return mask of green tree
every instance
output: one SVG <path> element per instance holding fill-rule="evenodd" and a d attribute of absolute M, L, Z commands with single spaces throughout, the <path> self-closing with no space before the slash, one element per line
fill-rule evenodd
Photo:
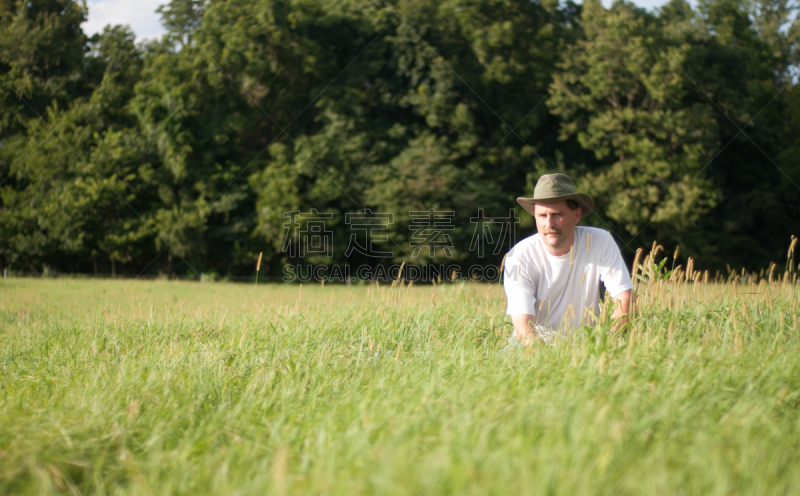
<path fill-rule="evenodd" d="M 149 234 L 143 221 L 150 204 L 149 185 L 141 179 L 149 177 L 153 156 L 149 156 L 135 127 L 135 121 L 126 109 L 141 70 L 141 56 L 134 44 L 134 35 L 128 28 L 106 27 L 103 33 L 94 36 L 84 62 L 88 75 L 100 79 L 88 100 L 78 98 L 63 108 L 56 104 L 49 107 L 45 116 L 30 118 L 25 125 L 25 132 L 14 135 L 5 141 L 0 156 L 7 163 L 13 180 L 2 189 L 1 228 L 5 234 L 2 249 L 4 257 L 16 267 L 37 271 L 44 263 L 60 270 L 83 271 L 89 265 L 97 273 L 99 263 L 115 272 L 116 262 L 126 263 L 143 251 L 143 241 Z"/>
<path fill-rule="evenodd" d="M 561 139 L 575 136 L 582 148 L 593 151 L 596 161 L 572 166 L 581 179 L 578 184 L 596 198 L 599 214 L 588 219 L 602 226 L 607 220 L 613 228 L 631 236 L 642 235 L 645 243 L 657 238 L 660 242 L 692 244 L 697 237 L 694 231 L 699 221 L 718 202 L 719 192 L 704 174 L 704 168 L 712 157 L 718 142 L 713 106 L 694 97 L 684 71 L 695 41 L 703 35 L 694 28 L 692 11 L 687 4 L 678 0 L 669 5 L 663 20 L 626 2 L 616 2 L 609 11 L 596 1 L 584 2 L 582 22 L 585 37 L 567 50 L 560 66 L 562 78 L 552 86 L 553 97 L 548 101 L 552 111 L 562 119 Z"/>
<path fill-rule="evenodd" d="M 84 3 L 64 0 L 0 1 L 0 263 L 33 270 L 95 271 L 248 274 L 258 253 L 265 252 L 264 272 L 279 273 L 284 251 L 286 212 L 333 213 L 334 258 L 313 258 L 318 263 L 387 263 L 355 252 L 345 256 L 351 232 L 345 224 L 346 214 L 365 210 L 396 215 L 378 248 L 409 262 L 414 252 L 411 211 L 453 211 L 453 258 L 419 256 L 414 263 L 489 262 L 469 251 L 476 213 L 505 216 L 517 195 L 528 194 L 541 173 L 569 172 L 597 199 L 598 213 L 587 220 L 620 233 L 629 250 L 658 238 L 709 264 L 759 265 L 779 258 L 798 223 L 784 220 L 794 209 L 798 182 L 796 72 L 800 26 L 789 0 L 703 0 L 695 11 L 683 0 L 672 0 L 652 14 L 620 1 L 607 11 L 595 0 L 581 6 L 549 0 L 213 0 L 173 0 L 159 10 L 167 35 L 137 46 L 131 29 L 113 25 L 88 39 L 79 28 L 87 13 Z M 518 237 L 534 231 L 532 219 L 525 214 Z"/>
<path fill-rule="evenodd" d="M 302 117 L 307 119 L 267 173 L 269 181 L 258 183 L 260 199 L 277 197 L 268 188 L 292 190 L 291 201 L 303 210 L 323 204 L 340 221 L 345 213 L 363 208 L 396 215 L 384 251 L 394 248 L 399 259 L 407 259 L 414 250 L 409 245 L 409 211 L 434 209 L 455 212 L 453 238 L 458 260 L 466 260 L 471 233 L 470 219 L 480 206 L 490 214 L 506 213 L 536 155 L 553 156 L 554 119 L 540 102 L 545 98 L 559 48 L 573 35 L 568 22 L 574 14 L 574 5 L 563 10 L 554 2 L 537 3 L 520 1 L 446 2 L 345 2 L 313 4 L 323 11 L 314 17 L 316 29 L 309 32 L 306 44 L 312 46 L 323 70 L 311 72 L 318 77 L 310 105 Z M 306 4 L 298 2 L 286 19 L 307 20 Z M 261 219 L 264 226 L 278 226 L 276 211 L 263 206 L 258 211 L 270 217 Z M 278 171 L 289 171 L 290 183 L 276 177 Z M 300 24 L 289 24 L 297 32 L 307 32 Z M 350 263 L 375 262 L 354 257 Z M 337 247 L 340 254 L 346 245 Z"/>
<path fill-rule="evenodd" d="M 703 258 L 716 258 L 716 265 L 723 268 L 725 264 L 755 268 L 783 258 L 790 235 L 800 231 L 800 223 L 786 213 L 795 202 L 800 177 L 794 161 L 786 160 L 785 150 L 790 149 L 794 134 L 789 130 L 792 110 L 791 54 L 796 46 L 779 26 L 787 26 L 792 16 L 779 2 L 747 2 L 740 0 L 717 0 L 699 3 L 702 26 L 712 35 L 696 45 L 688 71 L 696 83 L 697 98 L 713 102 L 720 140 L 720 152 L 707 169 L 709 177 L 721 192 L 721 201 L 699 228 L 708 244 L 714 248 Z"/>
<path fill-rule="evenodd" d="M 89 90 L 80 78 L 86 43 L 86 38 L 79 25 L 86 20 L 86 9 L 85 4 L 70 0 L 0 0 L 0 141 L 14 134 L 22 131 L 26 122 L 55 102 L 62 105 L 76 97 L 86 95 Z"/>

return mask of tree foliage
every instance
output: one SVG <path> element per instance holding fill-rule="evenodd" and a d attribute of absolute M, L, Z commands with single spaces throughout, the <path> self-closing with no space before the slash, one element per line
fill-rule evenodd
<path fill-rule="evenodd" d="M 678 244 L 710 266 L 763 264 L 780 258 L 790 234 L 798 234 L 798 100 L 796 84 L 800 31 L 794 6 L 786 0 L 703 0 L 695 10 L 683 0 L 674 0 L 652 12 L 619 0 L 608 10 L 595 0 L 578 5 L 547 0 L 325 0 L 174 0 L 159 9 L 167 35 L 138 45 L 128 27 L 112 26 L 88 38 L 81 30 L 87 7 L 72 0 L 0 1 L 0 264 L 24 271 L 57 270 L 71 272 L 249 273 L 258 252 L 265 253 L 265 270 L 276 275 L 290 256 L 285 247 L 302 241 L 287 229 L 287 213 L 315 211 L 331 215 L 325 222 L 333 232 L 333 258 L 312 258 L 318 263 L 377 264 L 415 260 L 419 263 L 499 263 L 503 253 L 482 258 L 469 249 L 476 227 L 488 225 L 497 239 L 500 226 L 474 222 L 480 208 L 485 216 L 507 216 L 516 196 L 529 195 L 539 174 L 556 171 L 570 172 L 598 204 L 588 222 L 613 230 L 628 253 L 644 243 Z M 414 256 L 412 212 L 452 212 L 452 250 Z M 348 213 L 393 214 L 391 224 L 375 235 L 375 248 L 393 255 L 376 259 L 351 250 Z M 517 239 L 534 231 L 532 220 L 519 208 Z"/>

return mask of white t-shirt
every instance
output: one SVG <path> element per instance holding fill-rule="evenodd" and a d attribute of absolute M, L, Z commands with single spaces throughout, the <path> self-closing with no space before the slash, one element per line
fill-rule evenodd
<path fill-rule="evenodd" d="M 541 237 L 537 234 L 522 240 L 513 247 L 506 257 L 504 267 L 504 287 L 507 298 L 507 315 L 526 314 L 535 316 L 537 331 L 545 339 L 557 333 L 564 335 L 583 324 L 593 325 L 599 310 L 601 281 L 612 298 L 633 287 L 629 273 L 618 247 L 609 233 L 601 229 L 591 227 L 575 226 L 572 252 L 562 256 L 554 256 L 547 251 Z"/>

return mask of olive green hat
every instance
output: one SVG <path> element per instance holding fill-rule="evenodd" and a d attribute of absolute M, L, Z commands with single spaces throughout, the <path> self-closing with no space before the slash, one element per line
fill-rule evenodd
<path fill-rule="evenodd" d="M 536 204 L 547 204 L 556 203 L 567 200 L 575 200 L 582 209 L 581 217 L 585 217 L 593 211 L 594 205 L 593 200 L 588 195 L 581 193 L 577 193 L 573 181 L 569 176 L 558 173 L 542 175 L 537 182 L 532 198 L 518 197 L 517 201 L 524 209 L 532 215 L 534 215 L 534 208 Z"/>

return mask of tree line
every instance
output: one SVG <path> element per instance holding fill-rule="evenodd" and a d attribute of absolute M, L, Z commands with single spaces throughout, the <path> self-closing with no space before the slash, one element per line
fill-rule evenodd
<path fill-rule="evenodd" d="M 684 0 L 673 0 L 652 12 L 619 0 L 608 10 L 595 0 L 579 4 L 549 0 L 174 0 L 159 9 L 167 35 L 137 43 L 129 27 L 117 25 L 89 37 L 82 31 L 87 5 L 71 0 L 0 0 L 0 266 L 26 271 L 249 275 L 263 251 L 262 274 L 280 274 L 283 264 L 300 260 L 323 264 L 499 263 L 511 242 L 508 226 L 517 240 L 536 231 L 533 219 L 515 205 L 516 196 L 530 196 L 540 174 L 567 172 L 598 206 L 584 222 L 612 231 L 626 255 L 655 241 L 693 257 L 705 268 L 758 267 L 782 260 L 791 234 L 800 234 L 800 92 L 797 88 L 800 30 L 796 5 L 788 0 L 701 0 L 695 9 Z M 478 232 L 503 250 L 475 248 Z M 316 231 L 328 245 L 321 251 L 307 246 Z M 420 249 L 425 234 L 440 249 Z"/>

